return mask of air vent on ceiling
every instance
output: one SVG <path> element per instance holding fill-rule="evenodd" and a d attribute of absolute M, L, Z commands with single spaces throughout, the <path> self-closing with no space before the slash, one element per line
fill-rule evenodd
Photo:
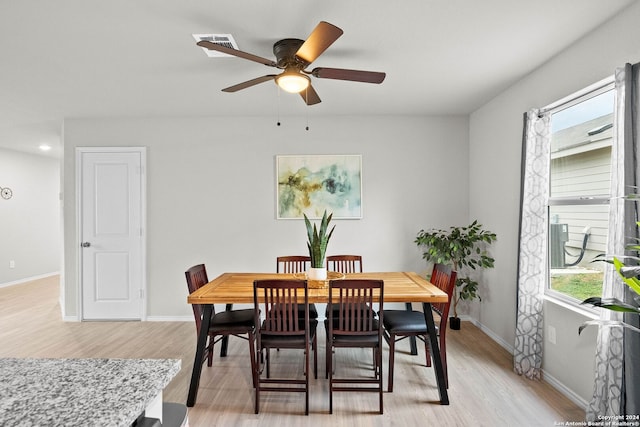
<path fill-rule="evenodd" d="M 202 40 L 207 40 L 225 47 L 234 49 L 239 50 L 238 46 L 231 34 L 193 34 L 194 39 L 198 42 Z M 232 57 L 232 56 L 213 50 L 202 48 L 209 57 Z"/>

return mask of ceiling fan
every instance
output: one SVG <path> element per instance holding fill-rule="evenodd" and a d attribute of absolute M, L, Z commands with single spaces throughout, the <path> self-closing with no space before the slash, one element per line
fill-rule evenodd
<path fill-rule="evenodd" d="M 280 74 L 269 74 L 222 89 L 223 92 L 235 92 L 273 79 L 279 87 L 288 92 L 300 94 L 307 105 L 319 104 L 321 100 L 311 84 L 309 75 L 319 78 L 342 80 L 381 84 L 387 75 L 382 72 L 377 72 L 334 68 L 318 67 L 310 71 L 305 70 L 315 60 L 332 44 L 343 34 L 343 30 L 322 20 L 305 40 L 290 38 L 277 41 L 273 46 L 273 51 L 276 61 L 231 48 L 206 40 L 198 41 L 197 46 L 256 62 L 283 70 Z"/>

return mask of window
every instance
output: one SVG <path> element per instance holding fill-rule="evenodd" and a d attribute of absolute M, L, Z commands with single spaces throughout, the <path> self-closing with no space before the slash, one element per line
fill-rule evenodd
<path fill-rule="evenodd" d="M 551 134 L 549 180 L 548 223 L 548 265 L 549 271 L 548 294 L 575 302 L 594 296 L 601 296 L 602 289 L 604 262 L 593 262 L 595 257 L 606 252 L 608 228 L 614 97 L 613 83 L 570 100 L 551 114 Z"/>

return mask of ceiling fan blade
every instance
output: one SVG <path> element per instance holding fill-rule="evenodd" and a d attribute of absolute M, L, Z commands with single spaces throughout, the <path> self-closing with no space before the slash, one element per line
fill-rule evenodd
<path fill-rule="evenodd" d="M 269 80 L 273 80 L 276 75 L 267 75 L 250 80 L 222 89 L 223 92 L 234 92 L 265 82 Z"/>
<path fill-rule="evenodd" d="M 332 44 L 343 34 L 343 30 L 331 24 L 324 21 L 321 21 L 312 32 L 296 53 L 296 56 L 305 61 L 308 65 L 314 61 Z"/>
<path fill-rule="evenodd" d="M 313 105 L 317 104 L 321 102 L 321 100 L 312 85 L 309 85 L 306 90 L 301 91 L 300 94 L 303 99 L 307 105 Z"/>
<path fill-rule="evenodd" d="M 269 66 L 275 67 L 276 63 L 272 60 L 268 59 L 262 57 L 238 50 L 226 47 L 212 42 L 207 40 L 202 40 L 198 42 L 197 41 L 197 45 L 204 48 L 221 52 L 230 55 L 257 62 Z"/>
<path fill-rule="evenodd" d="M 311 74 L 318 78 L 322 78 L 362 82 L 379 84 L 383 82 L 387 74 L 383 72 L 378 72 L 355 70 L 332 68 L 324 68 L 320 67 L 312 70 Z"/>

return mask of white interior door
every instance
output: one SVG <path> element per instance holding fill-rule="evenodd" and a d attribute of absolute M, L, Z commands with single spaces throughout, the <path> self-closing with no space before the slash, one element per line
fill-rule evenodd
<path fill-rule="evenodd" d="M 80 165 L 81 266 L 82 318 L 86 320 L 143 319 L 145 286 L 144 280 L 143 197 L 144 149 L 122 151 L 79 151 Z"/>

